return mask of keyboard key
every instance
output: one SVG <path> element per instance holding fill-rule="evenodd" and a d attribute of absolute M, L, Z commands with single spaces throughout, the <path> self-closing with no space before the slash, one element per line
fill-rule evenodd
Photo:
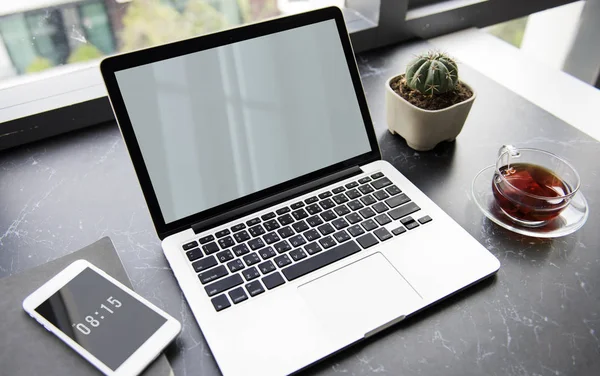
<path fill-rule="evenodd" d="M 236 232 L 246 228 L 246 225 L 244 223 L 240 223 L 240 224 L 235 225 L 230 228 L 232 232 Z"/>
<path fill-rule="evenodd" d="M 248 226 L 253 226 L 259 223 L 260 223 L 260 219 L 257 217 L 258 218 L 254 218 L 247 221 L 246 224 Z"/>
<path fill-rule="evenodd" d="M 253 250 L 256 250 L 261 248 L 265 246 L 265 244 L 261 238 L 257 238 L 253 239 L 248 242 L 248 246 Z"/>
<path fill-rule="evenodd" d="M 382 213 L 388 210 L 388 209 L 387 205 L 382 202 L 379 202 L 371 206 L 373 210 L 374 210 L 378 213 Z"/>
<path fill-rule="evenodd" d="M 318 196 L 320 199 L 324 199 L 328 197 L 332 196 L 332 193 L 328 191 L 324 192 L 318 195 Z"/>
<path fill-rule="evenodd" d="M 218 262 L 214 256 L 208 256 L 208 257 L 192 263 L 192 267 L 193 267 L 196 273 L 206 270 L 213 267 L 214 266 L 216 266 Z"/>
<path fill-rule="evenodd" d="M 253 297 L 262 293 L 265 291 L 259 281 L 254 281 L 245 285 L 246 290 L 247 290 L 251 297 Z"/>
<path fill-rule="evenodd" d="M 377 223 L 371 219 L 369 219 L 360 224 L 366 231 L 370 231 L 378 227 Z"/>
<path fill-rule="evenodd" d="M 248 299 L 247 295 L 242 287 L 238 287 L 238 288 L 231 290 L 228 294 L 231 300 L 234 304 L 237 304 L 244 301 Z"/>
<path fill-rule="evenodd" d="M 390 180 L 386 177 L 385 177 L 372 182 L 371 184 L 375 189 L 379 189 L 383 188 L 392 184 Z"/>
<path fill-rule="evenodd" d="M 234 246 L 232 249 L 236 256 L 238 256 L 238 257 L 249 253 L 250 251 L 247 246 L 246 244 L 241 244 Z"/>
<path fill-rule="evenodd" d="M 335 239 L 336 239 L 338 243 L 342 243 L 350 239 L 350 237 L 346 231 L 345 230 L 341 230 L 333 235 Z"/>
<path fill-rule="evenodd" d="M 316 270 L 356 253 L 362 249 L 354 241 L 350 241 L 337 246 L 298 263 L 293 264 L 281 270 L 283 274 L 284 274 L 288 281 L 291 281 Z"/>
<path fill-rule="evenodd" d="M 266 243 L 267 244 L 271 244 L 281 240 L 279 236 L 274 232 L 271 232 L 271 233 L 264 235 L 263 238 Z"/>
<path fill-rule="evenodd" d="M 300 208 L 304 206 L 305 205 L 304 202 L 300 201 L 295 203 L 294 203 L 291 205 L 290 206 L 292 210 L 295 210 Z"/>
<path fill-rule="evenodd" d="M 298 261 L 305 258 L 306 257 L 306 253 L 301 249 L 296 249 L 289 252 L 289 256 L 295 261 Z"/>
<path fill-rule="evenodd" d="M 312 255 L 321 251 L 322 249 L 320 245 L 316 242 L 312 242 L 312 243 L 307 244 L 304 248 L 309 255 Z"/>
<path fill-rule="evenodd" d="M 260 236 L 261 235 L 265 233 L 265 231 L 263 227 L 259 224 L 257 225 L 252 227 L 248 230 L 250 234 L 254 237 Z"/>
<path fill-rule="evenodd" d="M 332 198 L 335 203 L 339 205 L 345 203 L 349 201 L 349 199 L 342 193 L 339 194 L 332 197 Z"/>
<path fill-rule="evenodd" d="M 419 227 L 419 223 L 415 221 L 411 221 L 413 222 L 410 222 L 406 224 L 405 225 L 406 228 L 410 230 L 415 229 L 413 228 Z"/>
<path fill-rule="evenodd" d="M 247 266 L 250 266 L 255 264 L 261 261 L 261 260 L 257 254 L 256 253 L 252 253 L 243 257 L 243 259 Z"/>
<path fill-rule="evenodd" d="M 237 243 L 242 243 L 250 239 L 250 236 L 246 230 L 235 233 L 233 236 L 235 239 Z"/>
<path fill-rule="evenodd" d="M 371 178 L 369 177 L 364 177 L 358 180 L 358 182 L 359 184 L 363 184 L 367 183 L 371 181 Z"/>
<path fill-rule="evenodd" d="M 242 270 L 242 275 L 243 275 L 246 281 L 250 281 L 259 277 L 260 275 L 259 271 L 255 268 L 257 267 L 251 267 L 247 269 L 243 271 Z"/>
<path fill-rule="evenodd" d="M 199 245 L 198 244 L 196 241 L 192 241 L 192 242 L 187 243 L 182 246 L 183 250 L 186 251 L 191 249 Z"/>
<path fill-rule="evenodd" d="M 310 217 L 306 220 L 308 224 L 312 227 L 315 227 L 323 223 L 323 221 L 320 216 L 315 215 L 315 216 Z"/>
<path fill-rule="evenodd" d="M 317 239 L 321 237 L 321 236 L 318 231 L 317 232 L 314 228 L 303 233 L 304 236 L 309 242 Z"/>
<path fill-rule="evenodd" d="M 338 218 L 332 210 L 328 210 L 320 214 L 323 220 L 328 221 L 330 221 L 336 218 Z"/>
<path fill-rule="evenodd" d="M 381 201 L 386 199 L 390 197 L 384 190 L 382 190 L 375 192 L 373 195 L 377 200 Z"/>
<path fill-rule="evenodd" d="M 263 223 L 263 225 L 267 232 L 268 231 L 273 231 L 281 226 L 279 224 L 275 219 L 273 219 Z"/>
<path fill-rule="evenodd" d="M 411 216 L 407 216 L 409 217 L 406 217 L 400 220 L 400 222 L 404 225 L 408 224 L 409 223 L 414 221 L 414 220 Z"/>
<path fill-rule="evenodd" d="M 230 234 L 230 230 L 228 229 L 223 229 L 223 230 L 216 232 L 215 235 L 217 238 L 221 238 L 225 236 Z"/>
<path fill-rule="evenodd" d="M 286 214 L 278 218 L 278 220 L 281 225 L 281 226 L 285 226 L 294 222 L 294 221 L 293 217 L 289 214 Z"/>
<path fill-rule="evenodd" d="M 208 255 L 209 255 L 219 251 L 219 247 L 218 246 L 215 242 L 211 242 L 202 246 L 202 248 L 207 256 Z"/>
<path fill-rule="evenodd" d="M 276 214 L 281 216 L 282 215 L 290 212 L 290 208 L 288 207 L 285 207 L 281 208 L 277 210 L 276 209 Z"/>
<path fill-rule="evenodd" d="M 381 214 L 377 216 L 374 219 L 378 224 L 382 226 L 392 221 L 391 220 L 386 214 Z"/>
<path fill-rule="evenodd" d="M 388 194 L 392 196 L 396 195 L 402 192 L 397 186 L 393 185 L 391 186 L 390 186 L 385 189 Z"/>
<path fill-rule="evenodd" d="M 275 265 L 270 261 L 266 261 L 258 265 L 258 268 L 261 272 L 264 275 L 269 273 L 276 269 Z"/>
<path fill-rule="evenodd" d="M 318 201 L 318 198 L 316 196 L 312 196 L 312 197 L 306 199 L 305 202 L 307 205 L 310 204 L 314 203 Z"/>
<path fill-rule="evenodd" d="M 382 227 L 373 232 L 377 237 L 382 242 L 388 239 L 392 238 L 392 236 L 386 228 Z"/>
<path fill-rule="evenodd" d="M 324 249 L 327 249 L 332 247 L 336 245 L 336 243 L 333 239 L 332 236 L 328 236 L 319 240 L 319 242 Z"/>
<path fill-rule="evenodd" d="M 294 211 L 293 210 L 292 214 L 295 219 L 299 221 L 307 217 L 308 217 L 308 213 L 303 209 L 299 209 Z"/>
<path fill-rule="evenodd" d="M 298 233 L 300 233 L 304 231 L 309 229 L 309 227 L 304 220 L 299 222 L 297 222 L 292 225 L 293 229 Z"/>
<path fill-rule="evenodd" d="M 230 276 L 213 283 L 209 285 L 205 286 L 205 290 L 209 296 L 213 296 L 220 293 L 230 289 L 243 283 L 242 277 L 238 273 Z"/>
<path fill-rule="evenodd" d="M 423 217 L 418 220 L 421 224 L 425 224 L 432 221 L 432 218 L 429 216 L 427 215 Z"/>
<path fill-rule="evenodd" d="M 240 259 L 235 259 L 237 260 L 230 261 L 227 265 L 228 268 L 232 273 L 243 269 L 246 267 Z"/>
<path fill-rule="evenodd" d="M 361 235 L 365 232 L 363 228 L 362 227 L 358 225 L 355 225 L 350 227 L 346 230 L 354 237 L 356 237 Z"/>
<path fill-rule="evenodd" d="M 231 306 L 230 302 L 229 301 L 225 295 L 223 294 L 211 299 L 211 301 L 216 311 L 218 312 Z"/>
<path fill-rule="evenodd" d="M 357 200 L 352 200 L 354 201 L 351 201 L 347 204 L 349 208 L 353 211 L 356 211 L 362 209 L 364 206 L 361 202 Z"/>
<path fill-rule="evenodd" d="M 373 187 L 370 186 L 372 185 L 366 184 L 359 187 L 358 188 L 359 191 L 363 194 L 368 194 L 374 191 Z"/>
<path fill-rule="evenodd" d="M 326 210 L 332 208 L 336 206 L 336 204 L 330 199 L 328 198 L 320 202 L 319 203 L 319 204 L 322 208 Z"/>
<path fill-rule="evenodd" d="M 226 236 L 226 237 L 219 239 L 218 242 L 222 250 L 233 246 L 235 243 L 232 237 L 230 236 Z"/>
<path fill-rule="evenodd" d="M 282 228 L 277 231 L 280 237 L 282 238 L 286 238 L 292 235 L 294 235 L 294 231 L 288 226 Z"/>
<path fill-rule="evenodd" d="M 366 206 L 372 205 L 372 204 L 376 202 L 376 199 L 371 195 L 367 195 L 369 196 L 365 196 L 360 199 L 362 203 Z"/>
<path fill-rule="evenodd" d="M 198 238 L 198 242 L 202 245 L 214 240 L 214 236 L 212 235 L 208 235 L 206 236 L 199 239 Z"/>
<path fill-rule="evenodd" d="M 189 250 L 186 254 L 189 260 L 189 261 L 193 261 L 203 257 L 203 253 L 202 252 L 199 248 L 194 248 L 196 249 Z"/>
<path fill-rule="evenodd" d="M 226 262 L 233 259 L 234 257 L 234 256 L 230 250 L 226 250 L 216 254 L 217 258 L 221 263 Z"/>
<path fill-rule="evenodd" d="M 292 262 L 288 255 L 286 253 L 275 258 L 274 257 L 274 261 L 277 265 L 277 266 L 281 268 L 291 263 Z"/>
<path fill-rule="evenodd" d="M 355 199 L 361 196 L 361 194 L 358 190 L 354 189 L 350 190 L 351 191 L 346 192 L 347 197 L 352 200 L 353 199 Z"/>
<path fill-rule="evenodd" d="M 280 254 L 286 252 L 292 248 L 286 240 L 284 240 L 280 242 L 273 245 L 274 249 Z"/>
<path fill-rule="evenodd" d="M 318 229 L 321 233 L 323 236 L 333 233 L 335 230 L 329 223 L 326 223 L 318 227 Z"/>
<path fill-rule="evenodd" d="M 306 211 L 311 215 L 317 214 L 318 213 L 322 211 L 321 207 L 317 204 L 313 204 L 306 207 Z"/>
<path fill-rule="evenodd" d="M 359 222 L 362 221 L 362 217 L 357 213 L 352 213 L 348 215 L 345 218 L 350 224 L 354 224 Z"/>
<path fill-rule="evenodd" d="M 284 278 L 280 275 L 281 274 L 277 272 L 262 278 L 262 280 L 266 288 L 270 290 L 281 285 L 285 283 Z"/>
<path fill-rule="evenodd" d="M 339 218 L 335 220 L 330 223 L 338 230 L 349 226 L 348 222 L 343 218 Z"/>
<path fill-rule="evenodd" d="M 263 260 L 266 260 L 277 255 L 277 254 L 273 248 L 271 247 L 266 247 L 258 252 L 260 256 L 261 256 Z"/>
<path fill-rule="evenodd" d="M 400 195 L 395 196 L 388 199 L 385 202 L 390 208 L 394 208 L 410 201 L 410 198 L 404 194 L 400 194 Z"/>
<path fill-rule="evenodd" d="M 375 212 L 369 207 L 368 207 L 359 211 L 360 215 L 366 219 L 375 216 Z"/>
<path fill-rule="evenodd" d="M 288 240 L 293 248 L 299 247 L 300 246 L 306 243 L 306 241 L 302 235 L 299 234 L 289 238 Z"/>
<path fill-rule="evenodd" d="M 385 175 L 381 172 L 378 172 L 370 176 L 373 179 L 378 179 L 384 176 Z"/>
<path fill-rule="evenodd" d="M 392 219 L 396 220 L 400 218 L 404 217 L 417 211 L 421 209 L 413 202 L 411 202 L 396 208 L 388 212 L 388 214 Z"/>
<path fill-rule="evenodd" d="M 365 249 L 370 247 L 378 243 L 377 239 L 371 233 L 367 233 L 357 238 L 356 239 L 359 244 Z"/>
<path fill-rule="evenodd" d="M 407 230 L 402 226 L 401 226 L 397 228 L 391 231 L 395 235 L 399 235 L 405 233 Z"/>
<path fill-rule="evenodd" d="M 276 217 L 274 216 L 276 216 L 274 212 L 270 212 L 261 216 L 261 219 L 264 221 L 270 220 L 271 219 Z"/>
<path fill-rule="evenodd" d="M 334 194 L 338 194 L 346 190 L 345 189 L 343 186 L 338 186 L 340 187 L 335 187 L 337 188 L 332 189 L 332 193 Z"/>
<path fill-rule="evenodd" d="M 218 266 L 213 268 L 202 272 L 198 274 L 198 276 L 202 284 L 205 284 L 211 282 L 228 274 L 227 270 L 226 270 L 225 266 L 221 265 Z"/>
<path fill-rule="evenodd" d="M 333 209 L 336 214 L 341 217 L 341 216 L 345 216 L 346 214 L 350 213 L 350 209 L 345 205 L 341 205 Z"/>

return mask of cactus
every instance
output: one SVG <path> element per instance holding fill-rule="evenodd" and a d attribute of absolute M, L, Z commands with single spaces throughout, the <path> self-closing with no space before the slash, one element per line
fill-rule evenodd
<path fill-rule="evenodd" d="M 425 95 L 432 95 L 445 93 L 455 89 L 458 83 L 458 71 L 456 62 L 445 54 L 437 52 L 428 52 L 430 53 L 417 56 L 407 67 L 405 76 L 407 85 L 411 88 Z"/>

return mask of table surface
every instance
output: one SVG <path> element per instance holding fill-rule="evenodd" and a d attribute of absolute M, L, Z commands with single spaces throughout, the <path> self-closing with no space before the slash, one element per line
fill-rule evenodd
<path fill-rule="evenodd" d="M 415 375 L 599 375 L 600 368 L 600 233 L 597 229 L 600 222 L 598 177 L 594 162 L 600 159 L 599 143 L 466 66 L 461 66 L 461 77 L 479 93 L 464 129 L 455 143 L 443 143 L 431 152 L 416 152 L 409 149 L 403 139 L 388 133 L 385 122 L 384 83 L 388 77 L 403 71 L 405 64 L 413 55 L 429 48 L 424 41 L 359 55 L 358 62 L 383 156 L 420 188 L 502 262 L 502 267 L 496 276 L 453 296 L 415 316 L 308 369 L 307 374 L 331 375 L 338 374 L 364 375 L 373 373 Z M 104 236 L 110 236 L 137 291 L 181 321 L 185 329 L 166 353 L 177 375 L 196 374 L 219 375 L 218 368 L 165 260 L 125 147 L 115 124 L 106 124 L 0 153 L 0 277 L 11 275 L 70 253 Z M 592 210 L 587 223 L 580 231 L 562 238 L 541 240 L 513 234 L 493 224 L 480 213 L 470 195 L 471 180 L 480 169 L 493 163 L 498 147 L 508 143 L 545 149 L 565 157 L 575 165 L 582 177 L 582 189 Z"/>

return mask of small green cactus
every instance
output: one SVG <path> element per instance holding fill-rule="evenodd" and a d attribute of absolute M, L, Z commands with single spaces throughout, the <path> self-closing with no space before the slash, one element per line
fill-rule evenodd
<path fill-rule="evenodd" d="M 443 53 L 437 52 L 428 52 L 430 53 L 417 56 L 407 67 L 405 76 L 407 84 L 410 88 L 416 90 L 425 95 L 432 95 L 445 93 L 455 89 L 458 83 L 458 69 L 455 61 Z"/>

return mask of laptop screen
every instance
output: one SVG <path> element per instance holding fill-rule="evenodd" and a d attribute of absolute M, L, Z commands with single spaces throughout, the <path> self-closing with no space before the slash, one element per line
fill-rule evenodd
<path fill-rule="evenodd" d="M 371 151 L 370 145 L 335 21 L 335 19 L 313 24 L 115 72 L 116 79 L 165 221 L 169 223 Z"/>

